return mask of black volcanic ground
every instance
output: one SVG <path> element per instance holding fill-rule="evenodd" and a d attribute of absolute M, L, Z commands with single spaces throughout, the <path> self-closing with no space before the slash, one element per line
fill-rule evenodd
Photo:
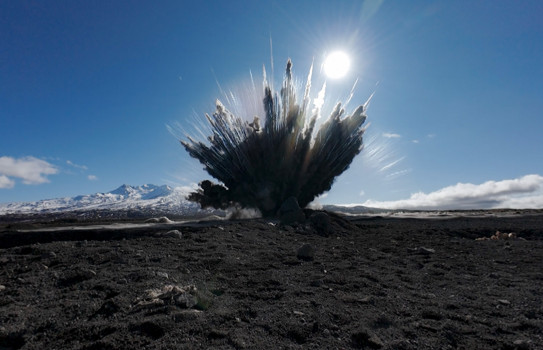
<path fill-rule="evenodd" d="M 286 226 L 267 220 L 213 221 L 106 229 L 102 227 L 73 228 L 69 225 L 88 225 L 98 222 L 70 217 L 0 217 L 0 349 L 391 349 L 543 349 L 543 210 L 463 213 L 445 213 L 430 219 L 386 217 L 344 217 L 329 213 L 330 225 L 298 224 Z M 516 234 L 511 239 L 475 240 L 494 235 L 497 231 Z M 114 221 L 131 222 L 131 218 L 114 219 Z"/>

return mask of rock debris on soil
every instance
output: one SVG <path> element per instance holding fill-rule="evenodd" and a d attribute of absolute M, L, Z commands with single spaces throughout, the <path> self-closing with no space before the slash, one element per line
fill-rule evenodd
<path fill-rule="evenodd" d="M 333 214 L 318 215 L 312 219 L 319 228 L 307 223 L 274 224 L 262 219 L 187 224 L 179 226 L 121 230 L 34 234 L 3 230 L 0 237 L 0 349 L 402 349 L 543 349 L 543 214 L 521 215 L 508 217 L 428 219 L 368 217 L 346 219 Z M 507 239 L 475 240 L 482 237 L 492 237 L 497 232 L 516 232 Z"/>

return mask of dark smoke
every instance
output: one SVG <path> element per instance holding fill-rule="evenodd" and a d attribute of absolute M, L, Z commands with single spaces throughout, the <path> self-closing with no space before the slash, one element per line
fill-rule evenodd
<path fill-rule="evenodd" d="M 211 117 L 206 114 L 213 134 L 208 137 L 209 145 L 188 136 L 188 141 L 180 141 L 188 153 L 202 163 L 208 173 L 223 184 L 215 184 L 207 180 L 200 183 L 200 189 L 190 194 L 189 200 L 197 202 L 203 207 L 211 207 L 222 209 L 232 206 L 239 206 L 247 208 L 258 208 L 264 216 L 275 216 L 283 202 L 290 197 L 295 197 L 302 209 L 317 196 L 330 189 L 335 178 L 347 169 L 355 156 L 362 150 L 366 105 L 361 105 L 350 115 L 342 118 L 344 111 L 339 102 L 327 120 L 312 138 L 319 110 L 311 111 L 309 93 L 310 81 L 309 77 L 302 102 L 297 102 L 291 69 L 293 65 L 289 59 L 280 93 L 273 92 L 268 82 L 264 84 L 264 123 L 262 127 L 257 116 L 251 124 L 230 113 L 218 100 L 215 113 Z"/>

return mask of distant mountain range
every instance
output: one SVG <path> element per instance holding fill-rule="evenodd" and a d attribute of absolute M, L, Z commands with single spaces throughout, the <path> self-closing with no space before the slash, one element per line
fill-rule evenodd
<path fill-rule="evenodd" d="M 149 184 L 138 186 L 133 186 L 124 184 L 116 189 L 106 193 L 98 193 L 65 198 L 49 199 L 32 202 L 19 202 L 0 204 L 0 215 L 27 214 L 51 214 L 69 212 L 93 212 L 116 211 L 129 211 L 142 216 L 160 214 L 165 215 L 188 216 L 217 213 L 212 210 L 201 210 L 199 205 L 186 199 L 187 191 L 165 185 L 160 186 Z M 325 205 L 323 209 L 350 214 L 356 214 L 380 211 L 379 209 L 369 208 L 361 206 L 351 206 Z"/>
<path fill-rule="evenodd" d="M 165 185 L 160 186 L 149 184 L 138 186 L 131 186 L 125 184 L 110 192 L 62 198 L 42 200 L 34 202 L 19 202 L 0 204 L 0 215 L 13 214 L 44 214 L 71 211 L 135 210 L 136 211 L 149 211 L 163 213 L 176 213 L 176 215 L 190 215 L 199 211 L 200 209 L 198 205 L 185 199 L 187 193 L 181 190 Z"/>

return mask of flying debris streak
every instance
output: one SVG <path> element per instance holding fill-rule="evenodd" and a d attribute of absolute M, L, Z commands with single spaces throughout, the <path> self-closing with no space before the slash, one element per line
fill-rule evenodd
<path fill-rule="evenodd" d="M 305 207 L 316 197 L 330 190 L 335 178 L 345 171 L 363 148 L 364 123 L 366 119 L 366 104 L 357 107 L 352 114 L 346 116 L 341 103 L 337 104 L 327 121 L 322 124 L 313 137 L 315 125 L 320 113 L 321 102 L 324 98 L 325 85 L 318 95 L 319 104 L 310 108 L 311 67 L 302 100 L 297 100 L 292 74 L 292 62 L 288 60 L 281 90 L 276 93 L 268 81 L 264 69 L 264 106 L 263 125 L 259 116 L 255 116 L 251 123 L 229 111 L 220 101 L 216 101 L 216 110 L 211 116 L 206 115 L 211 132 L 205 143 L 189 136 L 181 142 L 188 153 L 202 164 L 209 175 L 218 180 L 221 184 L 216 184 L 208 180 L 202 181 L 199 189 L 189 195 L 189 200 L 197 202 L 203 207 L 225 208 L 235 206 L 258 209 L 265 216 L 275 216 L 283 203 L 290 197 L 295 197 L 301 207 Z"/>
<path fill-rule="evenodd" d="M 394 161 L 393 161 L 386 165 L 381 168 L 380 171 L 384 171 L 388 169 L 389 169 L 397 164 L 402 161 L 405 157 L 403 157 L 398 159 Z"/>

